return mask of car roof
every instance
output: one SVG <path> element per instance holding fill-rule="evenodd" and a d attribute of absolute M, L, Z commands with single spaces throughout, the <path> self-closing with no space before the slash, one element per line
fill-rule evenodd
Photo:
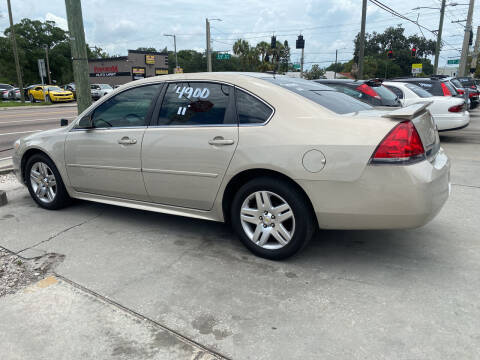
<path fill-rule="evenodd" d="M 245 82 L 253 79 L 266 80 L 266 83 L 273 84 L 276 79 L 283 82 L 288 81 L 292 83 L 300 83 L 307 87 L 309 83 L 318 90 L 335 90 L 327 86 L 307 80 L 298 78 L 293 78 L 288 76 L 268 73 L 244 72 L 201 72 L 199 73 L 189 73 L 162 75 L 136 80 L 127 84 L 134 86 L 162 81 L 178 81 L 193 80 L 218 81 L 230 83 Z"/>

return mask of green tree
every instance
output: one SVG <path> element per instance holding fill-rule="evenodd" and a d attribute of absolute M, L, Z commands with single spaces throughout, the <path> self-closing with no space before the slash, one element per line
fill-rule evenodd
<path fill-rule="evenodd" d="M 305 79 L 309 80 L 313 80 L 321 78 L 325 73 L 325 70 L 321 69 L 319 65 L 318 64 L 314 64 L 309 71 L 305 71 L 304 74 Z"/>
<path fill-rule="evenodd" d="M 431 61 L 425 56 L 434 55 L 436 42 L 417 35 L 408 36 L 404 35 L 405 29 L 399 25 L 395 27 L 389 27 L 382 33 L 375 32 L 366 34 L 365 39 L 365 56 L 364 75 L 366 78 L 371 77 L 393 77 L 411 75 L 411 65 L 414 63 L 423 63 L 423 72 L 427 74 L 432 74 L 433 68 Z M 358 64 L 359 42 L 359 35 L 358 33 L 354 41 L 355 47 L 353 61 Z M 411 50 L 414 46 L 417 50 L 417 56 L 412 58 Z M 393 53 L 393 58 L 389 59 L 386 54 L 391 49 Z"/>

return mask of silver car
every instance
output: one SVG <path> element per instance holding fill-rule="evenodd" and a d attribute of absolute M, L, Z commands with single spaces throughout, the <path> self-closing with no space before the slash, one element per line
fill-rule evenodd
<path fill-rule="evenodd" d="M 317 229 L 396 229 L 422 226 L 438 213 L 449 196 L 449 159 L 440 146 L 438 134 L 425 104 L 418 104 L 390 111 L 375 110 L 366 104 L 318 83 L 275 75 L 251 73 L 197 73 L 170 75 L 139 80 L 119 87 L 83 112 L 68 126 L 27 136 L 16 142 L 13 160 L 17 176 L 28 188 L 32 197 L 41 208 L 61 209 L 73 198 L 216 221 L 229 221 L 247 248 L 257 255 L 272 259 L 281 259 L 292 255 L 305 246 Z"/>

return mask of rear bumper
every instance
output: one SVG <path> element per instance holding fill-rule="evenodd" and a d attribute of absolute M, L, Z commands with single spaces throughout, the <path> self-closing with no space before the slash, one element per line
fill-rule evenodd
<path fill-rule="evenodd" d="M 460 128 L 465 127 L 469 124 L 470 120 L 470 115 L 468 111 L 465 111 L 461 113 L 454 113 L 442 114 L 433 116 L 439 131 L 453 130 Z"/>
<path fill-rule="evenodd" d="M 436 216 L 448 198 L 450 191 L 450 162 L 442 148 L 432 162 L 426 161 L 406 166 L 393 166 L 387 165 L 367 166 L 361 177 L 354 182 L 314 181 L 299 181 L 311 200 L 316 213 L 320 228 L 329 229 L 391 229 L 414 228 L 424 225 Z"/>

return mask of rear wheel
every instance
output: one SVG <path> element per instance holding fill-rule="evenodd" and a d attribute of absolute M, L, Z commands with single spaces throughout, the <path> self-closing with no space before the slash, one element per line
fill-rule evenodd
<path fill-rule="evenodd" d="M 69 204 L 71 200 L 70 196 L 69 196 L 56 166 L 45 154 L 35 154 L 27 160 L 25 168 L 25 181 L 31 196 L 40 207 L 51 210 L 61 209 Z"/>
<path fill-rule="evenodd" d="M 29 94 L 29 99 L 31 103 L 35 103 L 35 99 L 32 94 Z"/>
<path fill-rule="evenodd" d="M 232 224 L 244 245 L 251 251 L 258 256 L 274 260 L 279 260 L 292 256 L 306 245 L 313 235 L 316 224 L 313 213 L 304 194 L 295 187 L 287 182 L 273 178 L 263 177 L 251 181 L 242 186 L 236 194 L 232 205 L 231 218 Z"/>

